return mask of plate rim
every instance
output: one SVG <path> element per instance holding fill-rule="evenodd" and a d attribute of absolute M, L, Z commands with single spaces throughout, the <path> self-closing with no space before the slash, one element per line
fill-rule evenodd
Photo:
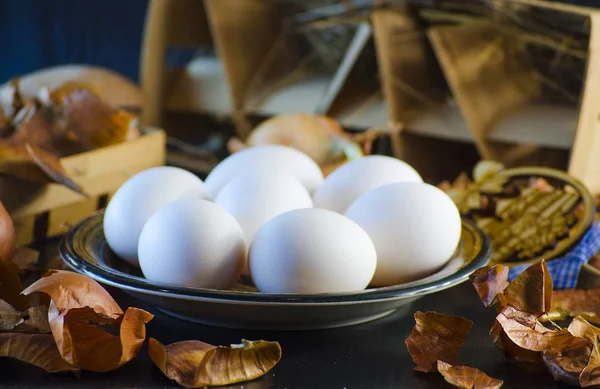
<path fill-rule="evenodd" d="M 75 233 L 105 211 L 100 210 L 84 219 L 71 228 L 61 239 L 59 245 L 59 253 L 64 262 L 73 270 L 89 277 L 101 283 L 132 292 L 163 297 L 197 301 L 253 305 L 293 305 L 312 306 L 335 305 L 350 305 L 379 302 L 410 298 L 444 290 L 466 281 L 473 272 L 489 263 L 491 255 L 491 243 L 485 233 L 470 220 L 461 217 L 462 228 L 466 227 L 474 236 L 480 246 L 480 250 L 470 262 L 456 271 L 438 280 L 410 286 L 400 285 L 376 288 L 354 292 L 310 294 L 252 293 L 227 290 L 217 290 L 202 288 L 190 288 L 167 284 L 161 284 L 143 279 L 138 280 L 130 277 L 121 272 L 110 272 L 79 257 L 75 252 L 73 240 Z"/>

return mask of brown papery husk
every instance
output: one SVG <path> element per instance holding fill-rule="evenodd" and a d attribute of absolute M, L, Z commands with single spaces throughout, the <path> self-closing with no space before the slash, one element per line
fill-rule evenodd
<path fill-rule="evenodd" d="M 492 334 L 495 338 L 495 343 L 509 355 L 515 359 L 526 362 L 536 362 L 541 361 L 545 362 L 551 372 L 558 378 L 557 370 L 569 371 L 572 360 L 589 350 L 589 342 L 585 339 L 574 336 L 566 329 L 556 330 L 551 330 L 545 327 L 531 314 L 515 310 L 511 307 L 506 307 L 504 311 L 497 316 L 495 325 L 492 330 Z"/>
<path fill-rule="evenodd" d="M 477 270 L 470 276 L 470 280 L 486 308 L 497 302 L 499 293 L 500 295 L 508 285 L 509 267 L 502 265 L 498 265 L 491 267 L 484 267 Z"/>
<path fill-rule="evenodd" d="M 126 111 L 113 107 L 104 101 L 94 92 L 85 88 L 75 88 L 62 94 L 62 105 L 66 121 L 68 139 L 80 145 L 83 150 L 91 150 L 116 144 L 126 141 L 131 127 L 136 125 L 136 119 L 134 115 Z"/>
<path fill-rule="evenodd" d="M 28 308 L 25 312 L 20 312 L 4 300 L 0 300 L 0 332 L 8 331 L 13 332 L 42 333 L 49 333 L 50 329 L 48 319 L 48 307 L 40 305 Z"/>
<path fill-rule="evenodd" d="M 487 375 L 480 370 L 476 368 L 465 366 L 454 366 L 439 360 L 437 363 L 437 369 L 447 382 L 458 388 L 465 389 L 497 389 L 501 388 L 504 382 L 500 380 L 492 378 Z"/>
<path fill-rule="evenodd" d="M 51 373 L 67 371 L 77 371 L 77 368 L 68 364 L 61 356 L 52 335 L 48 334 L 10 333 L 0 333 L 0 357 L 8 357 L 18 359 L 41 368 Z"/>
<path fill-rule="evenodd" d="M 51 270 L 46 273 L 37 281 L 32 284 L 22 292 L 26 295 L 37 292 L 41 292 L 49 295 L 54 304 L 59 311 L 64 314 L 71 309 L 88 307 L 98 314 L 113 319 L 117 319 L 123 314 L 122 310 L 109 293 L 98 283 L 90 278 L 74 272 L 62 270 Z"/>
<path fill-rule="evenodd" d="M 460 317 L 439 314 L 434 312 L 416 312 L 414 316 L 416 323 L 410 335 L 406 338 L 405 343 L 409 352 L 415 363 L 417 365 L 414 370 L 425 372 L 435 372 L 437 369 L 437 361 L 440 360 L 452 364 L 457 364 L 461 348 L 473 322 L 467 319 Z"/>
<path fill-rule="evenodd" d="M 580 381 L 582 373 L 588 364 L 592 351 L 592 347 L 590 343 L 586 344 L 582 343 L 564 349 L 557 353 L 543 353 L 543 362 L 556 381 L 564 382 L 570 385 L 579 386 L 583 386 Z"/>
<path fill-rule="evenodd" d="M 515 278 L 504 290 L 503 294 L 508 304 L 520 311 L 528 312 L 539 317 L 551 309 L 552 301 L 553 283 L 548 271 L 546 262 L 543 260 L 538 263 L 531 265 Z"/>
<path fill-rule="evenodd" d="M 282 351 L 279 343 L 261 340 L 257 341 L 251 341 L 243 340 L 241 345 L 232 345 L 231 347 L 215 346 L 202 342 L 193 340 L 174 343 L 166 346 L 163 345 L 155 339 L 149 338 L 149 354 L 151 359 L 167 377 L 186 387 L 197 388 L 228 385 L 252 380 L 262 376 L 272 369 L 281 359 Z"/>
<path fill-rule="evenodd" d="M 504 331 L 502 326 L 496 319 L 490 332 L 494 343 L 499 349 L 503 350 L 506 356 L 510 358 L 521 362 L 536 363 L 542 363 L 542 358 L 540 352 L 528 350 L 521 347 L 511 340 Z M 501 313 L 500 313 L 509 319 L 515 321 L 532 330 L 536 328 L 540 331 L 546 331 L 545 327 L 538 324 L 535 316 L 529 313 L 519 311 L 510 306 L 505 306 Z"/>
<path fill-rule="evenodd" d="M 37 147 L 43 148 L 56 154 L 58 154 L 57 150 L 53 148 L 53 140 L 55 136 L 55 129 L 51 119 L 47 113 L 42 109 L 40 105 L 32 101 L 18 113 L 19 119 L 14 122 L 15 132 L 7 139 L 12 145 L 17 146 L 27 144 Z"/>
<path fill-rule="evenodd" d="M 527 350 L 539 352 L 559 352 L 567 347 L 581 343 L 586 343 L 580 338 L 574 336 L 566 329 L 562 329 L 557 331 L 545 329 L 543 332 L 538 328 L 530 328 L 514 320 L 509 319 L 502 314 L 497 316 L 497 320 L 508 337 L 516 344 L 520 347 Z"/>
<path fill-rule="evenodd" d="M 51 329 L 49 324 L 48 313 L 48 307 L 45 305 L 37 305 L 27 309 L 23 314 L 24 317 L 26 317 L 24 321 L 14 328 L 14 331 L 24 332 L 31 333 L 50 333 Z"/>
<path fill-rule="evenodd" d="M 0 299 L 0 331 L 9 331 L 14 329 L 15 327 L 24 322 L 21 313 L 13 307 L 8 303 Z"/>
<path fill-rule="evenodd" d="M 145 340 L 146 334 L 146 325 L 154 316 L 142 309 L 130 308 L 124 313 L 106 290 L 95 281 L 82 275 L 70 271 L 52 270 L 22 293 L 44 292 L 50 296 L 51 300 L 48 317 L 51 330 L 60 354 L 66 362 L 81 369 L 99 372 L 109 371 L 118 368 L 132 359 L 138 354 Z M 104 331 L 105 326 L 112 326 L 119 329 L 119 337 Z"/>
<path fill-rule="evenodd" d="M 552 307 L 547 316 L 555 320 L 563 319 L 567 317 L 572 317 L 581 316 L 588 321 L 600 324 L 600 289 L 592 289 L 588 290 L 578 289 L 568 289 L 553 291 Z"/>
<path fill-rule="evenodd" d="M 597 327 L 591 324 L 581 317 L 575 317 L 568 327 L 568 331 L 575 336 L 585 339 L 590 342 L 592 348 L 588 363 L 582 371 L 579 377 L 579 381 L 582 387 L 596 385 L 600 384 L 600 328 Z"/>
<path fill-rule="evenodd" d="M 151 314 L 143 310 L 135 308 L 128 308 L 124 314 L 117 320 L 105 317 L 96 313 L 90 308 L 75 308 L 63 315 L 59 314 L 52 302 L 49 310 L 50 326 L 61 356 L 69 363 L 84 370 L 99 372 L 106 372 L 116 369 L 136 357 L 144 343 L 146 336 L 146 329 L 145 324 L 153 318 Z M 116 326 L 119 330 L 119 336 L 112 335 L 104 330 L 105 326 Z"/>

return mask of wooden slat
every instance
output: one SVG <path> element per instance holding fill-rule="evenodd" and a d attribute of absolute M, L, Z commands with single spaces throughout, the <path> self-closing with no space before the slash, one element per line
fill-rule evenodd
<path fill-rule="evenodd" d="M 80 202 L 62 207 L 58 207 L 51 210 L 49 214 L 49 220 L 47 234 L 48 237 L 52 237 L 63 234 L 68 231 L 70 227 L 76 224 L 96 211 L 97 198 L 91 198 Z"/>
<path fill-rule="evenodd" d="M 380 72 L 380 77 L 384 95 L 387 102 L 390 121 L 405 121 L 407 109 L 424 102 L 419 99 L 421 92 L 428 90 L 435 79 L 432 64 L 428 55 L 427 43 L 421 32 L 421 28 L 405 7 L 389 8 L 375 10 L 372 15 L 376 51 Z"/>
<path fill-rule="evenodd" d="M 582 181 L 595 194 L 600 193 L 600 91 L 598 87 L 600 83 L 600 12 L 590 13 L 591 31 L 587 68 L 584 88 L 578 124 L 569 165 L 569 173 Z"/>
<path fill-rule="evenodd" d="M 84 189 L 90 196 L 94 197 L 115 190 L 134 174 L 150 167 L 163 165 L 165 160 L 165 134 L 161 130 L 144 135 L 136 140 L 60 159 L 65 168 Z M 48 184 L 44 193 L 14 213 L 12 217 L 19 218 L 48 211 L 57 207 L 61 207 L 86 200 L 82 196 L 58 184 Z"/>
<path fill-rule="evenodd" d="M 140 61 L 140 77 L 143 96 L 144 101 L 142 111 L 141 120 L 144 125 L 151 126 L 162 126 L 163 106 L 165 90 L 165 58 L 167 43 L 168 20 L 167 17 L 169 8 L 172 4 L 171 0 L 151 0 L 148 4 L 146 15 Z"/>
<path fill-rule="evenodd" d="M 456 26 L 441 26 L 429 28 L 428 35 L 453 94 L 459 105 L 478 149 L 483 158 L 501 160 L 501 157 L 487 138 L 496 121 L 514 109 L 531 101 L 538 96 L 541 90 L 539 82 L 531 65 L 522 59 L 527 57 L 522 48 L 513 46 L 510 57 L 506 55 L 506 45 L 511 44 L 509 38 L 490 23 L 485 22 Z M 509 66 L 506 61 L 512 61 Z"/>
<path fill-rule="evenodd" d="M 250 87 L 257 72 L 271 48 L 275 45 L 281 30 L 281 19 L 278 13 L 278 6 L 277 2 L 259 0 L 238 0 L 234 1 L 212 0 L 205 0 L 204 4 L 207 12 L 211 31 L 217 51 L 223 63 L 237 120 L 236 126 L 240 137 L 245 138 L 250 129 L 242 118 L 245 100 Z"/>
<path fill-rule="evenodd" d="M 33 214 L 28 216 L 18 217 L 13 217 L 13 222 L 15 227 L 16 235 L 16 242 L 17 246 L 25 245 L 29 243 L 33 240 L 33 236 L 35 217 Z"/>
<path fill-rule="evenodd" d="M 545 0 L 492 0 L 495 2 L 502 2 L 526 5 L 533 7 L 556 11 L 588 16 L 598 11 L 594 8 L 570 4 Z"/>

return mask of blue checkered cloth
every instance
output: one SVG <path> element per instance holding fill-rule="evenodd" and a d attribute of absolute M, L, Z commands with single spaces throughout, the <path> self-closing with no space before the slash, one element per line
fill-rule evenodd
<path fill-rule="evenodd" d="M 568 289 L 576 286 L 581 267 L 585 263 L 600 250 L 600 220 L 588 230 L 578 244 L 569 252 L 564 256 L 547 262 L 547 266 L 550 274 L 553 281 L 554 289 Z M 511 268 L 509 272 L 509 280 L 511 281 L 530 265 L 524 265 Z"/>

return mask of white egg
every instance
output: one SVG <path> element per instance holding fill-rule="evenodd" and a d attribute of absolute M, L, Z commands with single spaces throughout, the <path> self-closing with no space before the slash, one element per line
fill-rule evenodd
<path fill-rule="evenodd" d="M 216 166 L 205 179 L 206 186 L 213 197 L 232 179 L 236 176 L 242 174 L 256 172 L 267 174 L 287 174 L 294 177 L 312 194 L 323 180 L 322 172 L 318 165 L 307 155 L 291 147 L 279 145 L 262 145 L 248 148 L 235 153 L 227 157 Z"/>
<path fill-rule="evenodd" d="M 340 214 L 327 210 L 311 208 L 290 211 L 273 218 L 258 231 L 250 247 L 249 264 L 252 280 L 260 291 L 266 293 L 329 293 L 362 290 L 367 287 L 374 273 L 377 261 L 375 247 L 366 232 L 357 224 Z"/>
<path fill-rule="evenodd" d="M 458 245 L 461 233 L 461 219 L 458 209 L 450 198 L 441 190 L 434 186 L 425 183 L 401 182 L 379 187 L 368 192 L 356 200 L 344 214 L 357 223 L 368 233 L 376 247 L 378 262 L 372 285 L 379 286 L 389 286 L 408 282 L 425 277 L 440 269 L 452 256 Z"/>
<path fill-rule="evenodd" d="M 223 208 L 236 218 L 242 229 L 247 243 L 250 245 L 257 231 L 268 221 L 279 214 L 296 209 L 309 208 L 313 206 L 311 196 L 298 180 L 288 175 L 276 174 L 257 174 L 238 175 L 228 183 L 218 194 L 214 202 Z M 246 266 L 243 274 L 250 275 Z"/>
<path fill-rule="evenodd" d="M 173 167 L 161 166 L 148 169 L 137 174 L 128 179 L 117 191 L 111 199 L 105 211 L 103 223 L 105 237 L 110 248 L 120 257 L 135 266 L 139 266 L 137 257 L 139 237 L 143 227 L 149 218 L 160 208 L 176 200 L 190 198 L 210 199 L 211 198 L 201 179 L 195 175 L 183 169 Z"/>
<path fill-rule="evenodd" d="M 333 171 L 318 188 L 313 197 L 314 207 L 327 209 L 343 213 L 351 203 L 363 194 L 380 186 L 395 182 L 424 182 L 416 170 L 408 164 L 396 158 L 380 155 L 370 155 L 348 162 Z"/>
<path fill-rule="evenodd" d="M 233 286 L 238 279 L 246 262 L 247 247 L 240 227 L 235 218 L 220 207 L 209 201 L 197 199 L 189 199 L 174 202 L 163 207 L 150 218 L 144 227 L 139 242 L 139 261 L 142 272 L 147 279 L 158 282 L 190 287 L 217 289 L 227 289 Z"/>

